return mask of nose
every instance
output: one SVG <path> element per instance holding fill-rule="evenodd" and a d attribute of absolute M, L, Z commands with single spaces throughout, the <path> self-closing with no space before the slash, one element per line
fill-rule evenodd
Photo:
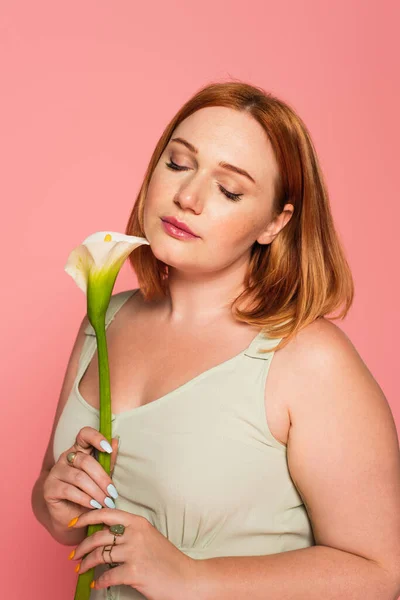
<path fill-rule="evenodd" d="M 181 185 L 179 189 L 175 195 L 174 202 L 183 209 L 190 209 L 194 212 L 197 213 L 201 212 L 202 208 L 201 195 L 201 186 L 199 181 L 193 176 L 189 181 L 189 179 Z"/>

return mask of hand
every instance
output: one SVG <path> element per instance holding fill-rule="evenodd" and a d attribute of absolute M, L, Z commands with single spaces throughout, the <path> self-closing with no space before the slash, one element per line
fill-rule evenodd
<path fill-rule="evenodd" d="M 76 548 L 73 560 L 83 559 L 80 566 L 79 575 L 98 565 L 112 561 L 118 565 L 103 573 L 94 584 L 94 589 L 101 589 L 118 585 L 127 585 L 139 591 L 149 600 L 188 600 L 196 597 L 196 561 L 179 550 L 144 517 L 117 509 L 112 510 L 107 508 L 80 515 L 73 528 L 86 527 L 90 524 L 105 524 L 105 528 L 84 539 Z M 113 545 L 114 534 L 110 532 L 109 527 L 120 523 L 126 527 L 122 536 L 117 536 L 111 554 L 106 551 L 103 558 L 102 553 L 104 546 Z"/>
<path fill-rule="evenodd" d="M 44 483 L 43 492 L 45 501 L 54 524 L 63 529 L 67 529 L 68 523 L 78 513 L 82 512 L 82 507 L 86 508 L 86 512 L 99 507 L 95 505 L 96 501 L 101 508 L 106 506 L 105 500 L 113 502 L 109 495 L 115 492 L 112 488 L 107 489 L 112 482 L 110 477 L 92 454 L 94 450 L 105 451 L 100 444 L 103 440 L 107 442 L 106 438 L 95 429 L 87 426 L 82 428 L 78 433 L 73 446 L 61 454 L 58 460 L 49 473 Z M 114 438 L 111 445 L 113 451 L 111 457 L 111 474 L 115 464 L 118 447 L 118 440 Z M 69 452 L 77 452 L 73 465 L 68 464 L 67 456 Z"/>

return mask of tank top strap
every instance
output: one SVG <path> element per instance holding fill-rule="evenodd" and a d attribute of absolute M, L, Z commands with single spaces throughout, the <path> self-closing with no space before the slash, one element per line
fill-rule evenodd
<path fill-rule="evenodd" d="M 118 311 L 133 294 L 137 292 L 141 288 L 136 288 L 132 290 L 127 290 L 116 294 L 111 296 L 109 305 L 106 312 L 105 323 L 106 331 L 110 324 L 113 320 L 115 316 Z M 95 337 L 95 330 L 89 322 L 85 329 L 85 334 Z"/>
<path fill-rule="evenodd" d="M 272 357 L 275 351 L 271 350 L 278 345 L 283 338 L 272 338 L 267 336 L 261 331 L 253 340 L 249 346 L 244 352 L 244 355 L 253 358 L 265 360 L 270 360 Z M 269 351 L 261 354 L 260 350 L 267 350 Z"/>

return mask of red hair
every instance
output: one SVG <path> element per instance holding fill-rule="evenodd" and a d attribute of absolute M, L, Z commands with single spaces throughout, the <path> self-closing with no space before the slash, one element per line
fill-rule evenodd
<path fill-rule="evenodd" d="M 289 105 L 260 88 L 242 82 L 211 83 L 193 95 L 181 108 L 166 127 L 156 146 L 128 221 L 125 234 L 145 237 L 143 226 L 143 208 L 151 176 L 175 129 L 182 121 L 199 109 L 212 106 L 221 106 L 249 113 L 263 128 L 272 146 L 277 163 L 279 175 L 275 184 L 273 203 L 273 217 L 281 213 L 287 202 L 295 206 L 292 216 L 270 244 L 261 245 L 256 241 L 251 250 L 251 256 L 244 283 L 246 289 L 230 304 L 235 319 L 260 328 L 269 338 L 284 338 L 274 349 L 282 348 L 301 329 L 316 319 L 341 309 L 332 319 L 345 318 L 353 301 L 354 287 L 352 275 L 333 221 L 327 189 L 311 137 L 304 123 Z M 168 295 L 168 266 L 156 258 L 148 245 L 141 245 L 128 257 L 146 301 Z"/>

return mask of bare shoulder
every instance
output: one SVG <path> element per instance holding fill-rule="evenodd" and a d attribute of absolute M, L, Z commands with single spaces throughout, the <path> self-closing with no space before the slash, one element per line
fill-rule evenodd
<path fill-rule="evenodd" d="M 356 353 L 355 349 L 344 332 L 333 323 L 321 317 L 304 328 L 283 348 L 275 353 L 267 380 L 265 391 L 265 401 L 267 418 L 271 431 L 276 438 L 287 446 L 290 429 L 295 418 L 297 410 L 304 410 L 306 404 L 311 406 L 309 390 L 310 386 L 315 384 L 315 375 L 320 376 L 322 371 L 333 386 L 341 375 L 340 367 L 336 369 L 332 363 L 335 353 L 342 356 L 349 352 Z M 332 366 L 328 373 L 326 369 L 330 359 Z"/>
<path fill-rule="evenodd" d="M 398 509 L 400 498 L 400 454 L 396 427 L 389 404 L 382 390 L 347 335 L 334 323 L 321 318 L 303 329 L 284 350 L 291 369 L 286 369 L 292 392 L 289 405 L 291 423 L 287 448 L 287 456 L 290 473 L 310 516 L 317 544 L 334 548 L 364 557 L 383 569 L 392 581 L 399 581 L 400 541 L 400 513 Z"/>
<path fill-rule="evenodd" d="M 303 409 L 313 401 L 318 401 L 318 390 L 323 393 L 325 386 L 337 386 L 350 375 L 352 380 L 355 385 L 362 383 L 371 387 L 378 391 L 380 388 L 352 342 L 344 331 L 334 323 L 324 318 L 319 318 L 300 331 L 282 351 L 285 355 L 285 363 L 291 365 L 291 369 L 286 369 L 287 379 L 287 385 L 296 393 L 290 394 L 291 401 L 288 407 L 291 419 L 295 418 L 296 411 Z M 311 386 L 316 393 L 310 393 Z"/>
<path fill-rule="evenodd" d="M 299 359 L 308 359 L 311 363 L 321 357 L 321 351 L 325 357 L 329 354 L 334 354 L 336 349 L 340 346 L 342 350 L 346 348 L 349 351 L 357 353 L 356 349 L 347 335 L 340 327 L 333 322 L 323 317 L 317 319 L 312 323 L 300 330 L 287 347 L 288 351 L 299 356 Z"/>

